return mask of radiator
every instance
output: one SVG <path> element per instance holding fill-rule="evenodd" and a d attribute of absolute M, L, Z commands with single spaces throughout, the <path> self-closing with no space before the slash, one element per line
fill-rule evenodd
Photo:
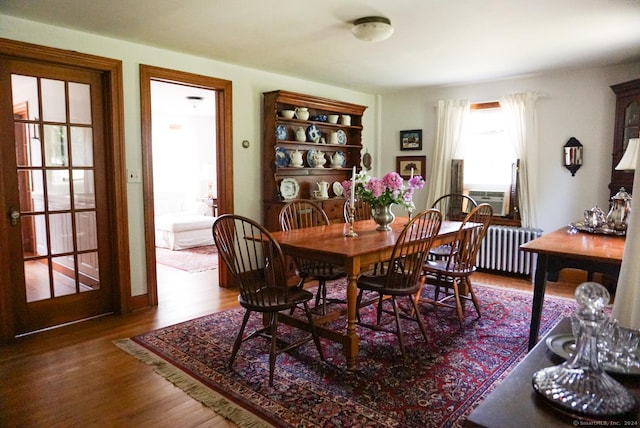
<path fill-rule="evenodd" d="M 509 226 L 490 226 L 479 250 L 477 261 L 477 267 L 481 269 L 492 270 L 527 275 L 531 275 L 535 268 L 535 264 L 537 256 L 531 253 L 527 253 L 519 250 L 520 245 L 541 236 L 543 230 L 539 229 L 522 228 Z"/>

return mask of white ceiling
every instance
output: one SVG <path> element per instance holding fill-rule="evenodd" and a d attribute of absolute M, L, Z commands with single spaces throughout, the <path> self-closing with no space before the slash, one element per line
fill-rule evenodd
<path fill-rule="evenodd" d="M 0 0 L 0 13 L 211 58 L 221 61 L 374 93 L 412 87 L 457 84 L 499 79 L 567 68 L 600 66 L 640 60 L 640 0 L 245 0 L 239 1 L 223 0 Z M 369 15 L 386 16 L 395 28 L 393 36 L 386 41 L 370 43 L 357 40 L 350 33 L 352 20 Z"/>

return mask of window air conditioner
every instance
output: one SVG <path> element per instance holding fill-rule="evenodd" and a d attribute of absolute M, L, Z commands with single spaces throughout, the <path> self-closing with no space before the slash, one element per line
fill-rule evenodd
<path fill-rule="evenodd" d="M 478 204 L 487 203 L 492 206 L 494 215 L 499 216 L 503 216 L 507 214 L 507 209 L 508 197 L 507 192 L 491 191 L 476 190 L 472 190 L 468 192 L 469 196 L 475 200 Z"/>

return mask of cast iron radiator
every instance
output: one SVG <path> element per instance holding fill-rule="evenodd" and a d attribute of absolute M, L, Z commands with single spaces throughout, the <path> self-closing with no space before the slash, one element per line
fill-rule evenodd
<path fill-rule="evenodd" d="M 508 226 L 490 226 L 479 250 L 477 261 L 477 267 L 481 269 L 499 271 L 527 275 L 531 275 L 535 268 L 535 264 L 537 256 L 531 253 L 526 253 L 518 249 L 520 245 L 541 236 L 543 230 Z"/>

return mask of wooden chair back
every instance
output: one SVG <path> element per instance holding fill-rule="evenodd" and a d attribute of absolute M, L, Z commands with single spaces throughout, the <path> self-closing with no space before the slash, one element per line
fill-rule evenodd
<path fill-rule="evenodd" d="M 438 209 L 442 214 L 444 220 L 455 220 L 459 221 L 465 218 L 466 214 L 470 212 L 473 208 L 477 207 L 477 202 L 472 198 L 467 195 L 461 194 L 448 194 L 440 197 L 432 204 L 432 208 Z"/>
<path fill-rule="evenodd" d="M 456 239 L 451 248 L 446 268 L 447 271 L 456 271 L 460 273 L 471 272 L 475 270 L 476 260 L 482 241 L 487 232 L 493 216 L 493 210 L 490 204 L 483 203 L 474 208 L 465 218 L 457 234 Z"/>
<path fill-rule="evenodd" d="M 265 228 L 251 219 L 233 214 L 224 214 L 216 219 L 212 227 L 213 238 L 220 256 L 239 285 L 240 299 L 244 306 L 248 305 L 253 310 L 287 304 L 286 282 L 284 256 L 279 245 Z"/>
<path fill-rule="evenodd" d="M 301 200 L 303 199 L 289 202 L 283 206 L 279 214 L 279 220 L 280 226 L 283 231 L 298 229 L 322 225 L 328 225 L 329 221 L 328 217 L 324 210 L 317 204 L 309 200 Z"/>
<path fill-rule="evenodd" d="M 356 200 L 354 204 L 354 221 L 367 220 L 371 218 L 371 206 L 366 202 Z M 350 211 L 350 201 L 348 197 L 343 206 L 343 216 L 346 224 L 349 222 Z"/>
<path fill-rule="evenodd" d="M 398 238 L 388 264 L 384 288 L 390 290 L 406 290 L 410 293 L 418 290 L 420 286 L 419 278 L 422 273 L 424 263 L 434 239 L 438 235 L 442 221 L 442 215 L 437 209 L 431 209 L 418 213 L 405 227 Z"/>

